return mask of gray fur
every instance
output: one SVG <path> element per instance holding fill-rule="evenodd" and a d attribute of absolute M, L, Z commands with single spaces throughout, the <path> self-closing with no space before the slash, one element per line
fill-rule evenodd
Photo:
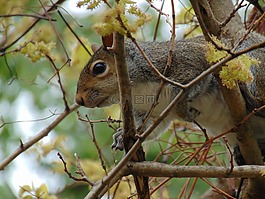
<path fill-rule="evenodd" d="M 180 119 L 191 122 L 197 121 L 202 127 L 206 128 L 207 132 L 215 136 L 226 131 L 234 126 L 233 120 L 216 79 L 212 73 L 187 90 L 186 94 L 164 120 L 155 130 L 150 139 L 156 137 L 159 133 L 163 132 L 174 119 Z M 110 105 L 118 102 L 111 100 L 119 96 L 113 51 L 101 47 L 92 57 L 81 73 L 77 88 L 76 102 L 82 105 L 92 108 Z M 190 39 L 176 42 L 173 51 L 172 60 L 172 64 L 166 72 L 165 76 L 179 83 L 186 84 L 198 76 L 210 66 L 205 57 L 206 49 L 206 43 L 202 36 Z M 125 45 L 126 53 L 126 60 L 128 67 L 129 76 L 132 83 L 132 94 L 134 100 L 138 95 L 144 97 L 156 94 L 161 79 L 150 67 L 132 42 L 126 41 Z M 251 71 L 255 79 L 252 83 L 247 84 L 241 83 L 241 90 L 246 102 L 248 110 L 251 111 L 255 108 L 265 104 L 265 49 L 263 48 L 248 53 L 249 56 L 256 58 L 261 62 L 258 67 L 252 66 Z M 139 44 L 143 50 L 156 68 L 163 74 L 169 54 L 170 42 L 144 42 Z M 158 116 L 179 92 L 179 88 L 170 84 L 166 84 L 161 93 L 158 105 L 146 124 L 151 124 L 154 118 Z M 264 147 L 265 134 L 265 111 L 249 119 L 252 124 L 254 133 L 258 140 L 263 140 L 260 146 Z M 111 70 L 105 78 L 91 76 L 91 68 L 96 60 L 103 60 Z M 144 104 L 139 104 L 135 99 L 133 103 L 137 125 L 140 125 L 151 105 L 144 101 Z M 238 51 L 257 43 L 264 42 L 264 37 L 253 33 L 239 46 Z M 227 137 L 229 145 L 233 148 L 238 146 L 237 140 L 234 134 L 228 134 Z M 235 38 L 235 42 L 243 35 L 240 32 Z M 121 130 L 116 138 L 120 138 Z M 118 140 L 115 144 L 122 143 Z M 92 95 L 89 93 L 96 93 L 97 95 Z M 120 146 L 113 146 L 119 149 Z M 261 151 L 265 151 L 263 147 Z"/>

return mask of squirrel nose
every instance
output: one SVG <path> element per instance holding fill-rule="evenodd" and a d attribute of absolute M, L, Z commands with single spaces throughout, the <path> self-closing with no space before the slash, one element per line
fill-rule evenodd
<path fill-rule="evenodd" d="M 77 94 L 75 98 L 75 101 L 78 105 L 83 106 L 85 105 L 84 101 L 81 95 Z"/>

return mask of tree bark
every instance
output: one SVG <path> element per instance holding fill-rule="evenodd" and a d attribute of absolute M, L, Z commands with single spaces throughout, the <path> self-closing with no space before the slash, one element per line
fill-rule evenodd
<path fill-rule="evenodd" d="M 261 176 L 261 172 L 264 172 L 265 166 L 254 165 L 236 166 L 232 169 L 227 167 L 215 166 L 189 166 L 171 165 L 163 163 L 155 162 L 150 162 L 146 161 L 144 162 L 138 162 L 128 163 L 126 173 L 135 175 L 139 176 L 158 177 L 169 177 L 184 178 L 193 177 L 216 178 L 255 178 Z"/>
<path fill-rule="evenodd" d="M 116 32 L 114 38 L 114 47 L 117 76 L 118 76 L 118 82 L 120 94 L 120 99 L 122 115 L 123 127 L 123 141 L 124 147 L 126 154 L 130 150 L 135 143 L 137 139 L 135 136 L 136 134 L 136 129 L 134 119 L 132 103 L 131 96 L 131 90 L 128 71 L 127 70 L 126 60 L 125 59 L 124 38 L 121 34 Z M 148 181 L 148 177 L 140 176 L 133 176 L 137 191 L 138 195 L 138 198 L 142 199 L 146 199 L 150 198 Z M 139 162 L 140 161 L 145 161 L 145 154 L 142 147 L 140 147 L 132 157 L 131 161 Z"/>
<path fill-rule="evenodd" d="M 191 0 L 191 2 L 199 22 L 202 28 L 206 40 L 209 40 L 209 34 L 215 35 L 219 38 L 231 38 L 235 35 L 238 30 L 242 29 L 243 26 L 239 16 L 235 10 L 233 10 L 234 7 L 231 0 L 226 0 L 222 1 L 216 0 Z M 263 161 L 261 153 L 256 140 L 253 135 L 253 131 L 250 124 L 246 123 L 241 127 L 236 130 L 237 136 L 239 143 L 239 147 L 246 164 L 263 165 Z M 235 124 L 242 120 L 246 115 L 246 109 L 245 102 L 242 96 L 238 85 L 232 89 L 228 89 L 222 85 L 219 76 L 217 75 L 222 92 L 225 100 L 234 119 Z M 261 177 L 257 178 L 249 179 L 248 186 L 242 198 L 264 198 L 265 180 Z"/>

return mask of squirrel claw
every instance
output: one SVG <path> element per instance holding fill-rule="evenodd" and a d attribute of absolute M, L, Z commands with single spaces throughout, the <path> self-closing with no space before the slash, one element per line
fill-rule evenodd
<path fill-rule="evenodd" d="M 123 134 L 122 128 L 119 128 L 115 134 L 113 136 L 113 145 L 112 143 L 111 148 L 115 150 L 115 151 L 118 150 L 123 151 L 124 148 L 123 143 L 122 133 Z"/>

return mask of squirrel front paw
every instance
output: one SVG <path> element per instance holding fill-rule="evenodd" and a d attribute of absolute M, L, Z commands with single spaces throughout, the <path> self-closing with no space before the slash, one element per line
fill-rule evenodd
<path fill-rule="evenodd" d="M 118 128 L 117 131 L 113 136 L 113 144 L 111 146 L 112 149 L 117 150 L 123 151 L 124 148 L 123 143 L 123 137 L 122 139 L 123 130 L 122 128 Z"/>

